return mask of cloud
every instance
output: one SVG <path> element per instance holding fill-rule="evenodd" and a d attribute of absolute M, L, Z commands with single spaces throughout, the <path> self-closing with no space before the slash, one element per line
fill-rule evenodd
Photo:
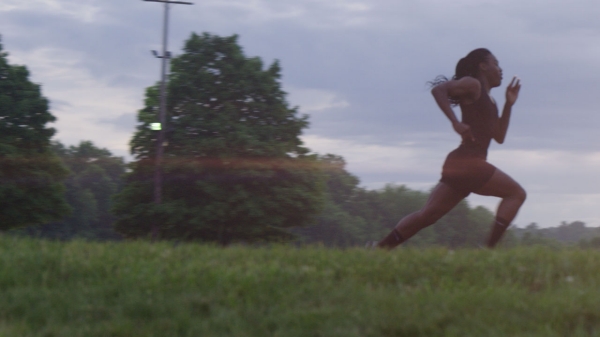
<path fill-rule="evenodd" d="M 50 110 L 53 111 L 60 111 L 63 109 L 72 107 L 71 103 L 69 103 L 69 102 L 57 99 L 55 99 L 50 102 Z"/>
<path fill-rule="evenodd" d="M 210 12 L 214 14 L 209 20 L 213 22 L 226 22 L 233 17 L 236 22 L 246 25 L 262 25 L 283 23 L 308 27 L 312 29 L 339 29 L 357 26 L 365 26 L 368 22 L 366 16 L 372 6 L 366 1 L 333 0 L 324 2 L 311 0 L 305 1 L 299 1 L 283 0 L 279 1 L 255 0 L 251 1 L 243 0 L 225 2 L 216 0 L 199 2 L 195 4 L 200 8 L 199 12 Z"/>
<path fill-rule="evenodd" d="M 540 193 L 561 193 L 572 194 L 577 193 L 586 194 L 595 193 L 600 190 L 600 181 L 597 177 L 600 170 L 600 151 L 581 151 L 577 152 L 554 150 L 535 151 L 529 150 L 497 150 L 492 153 L 489 159 L 499 167 L 516 172 L 522 184 L 527 186 L 529 191 Z"/>
<path fill-rule="evenodd" d="M 316 153 L 325 154 L 330 153 L 340 155 L 346 160 L 348 171 L 360 177 L 363 185 L 372 188 L 380 188 L 389 183 L 398 184 L 404 184 L 414 188 L 430 187 L 434 185 L 439 178 L 442 163 L 445 157 L 446 153 L 433 148 L 426 147 L 416 142 L 402 143 L 400 142 L 388 145 L 370 144 L 360 140 L 350 140 L 322 137 L 314 135 L 306 135 L 301 138 L 307 147 Z"/>
<path fill-rule="evenodd" d="M 119 155 L 125 155 L 128 151 L 127 143 L 133 131 L 120 128 L 107 132 L 107 127 L 98 120 L 123 120 L 123 115 L 135 113 L 142 101 L 141 92 L 136 89 L 110 86 L 107 82 L 93 76 L 83 65 L 83 54 L 73 50 L 69 50 L 50 48 L 41 48 L 29 53 L 12 52 L 9 58 L 11 63 L 26 64 L 31 74 L 31 81 L 42 84 L 42 94 L 50 100 L 53 114 L 57 117 L 58 121 L 52 126 L 58 130 L 56 138 L 67 145 L 77 144 L 82 140 L 92 140 L 97 146 L 106 147 Z"/>
<path fill-rule="evenodd" d="M 82 21 L 86 23 L 95 21 L 101 9 L 100 1 L 85 1 L 85 2 L 73 0 L 30 0 L 26 1 L 14 0 L 4 0 L 0 5 L 0 12 L 37 12 L 60 16 L 64 16 Z"/>
<path fill-rule="evenodd" d="M 340 98 L 336 93 L 326 90 L 291 88 L 287 87 L 288 95 L 288 100 L 291 102 L 292 106 L 299 106 L 302 113 L 311 113 L 328 110 L 345 108 L 350 106 L 350 103 L 344 99 Z"/>
<path fill-rule="evenodd" d="M 102 118 L 98 119 L 99 123 L 110 125 L 114 128 L 118 130 L 128 132 L 132 134 L 137 130 L 135 129 L 137 122 L 137 115 L 134 113 L 126 113 L 114 118 Z"/>
<path fill-rule="evenodd" d="M 521 226 L 525 226 L 532 222 L 536 222 L 542 226 L 558 226 L 562 220 L 569 222 L 579 220 L 590 226 L 600 226 L 600 214 L 598 214 L 596 205 L 600 202 L 600 180 L 597 173 L 600 169 L 600 152 L 596 150 L 590 151 L 584 149 L 577 151 L 569 151 L 553 149 L 545 150 L 511 150 L 499 149 L 491 151 L 488 158 L 490 162 L 507 173 L 523 186 L 528 193 L 528 197 L 515 222 Z M 499 199 L 472 195 L 468 198 L 473 205 L 483 205 L 493 210 L 497 207 Z"/>

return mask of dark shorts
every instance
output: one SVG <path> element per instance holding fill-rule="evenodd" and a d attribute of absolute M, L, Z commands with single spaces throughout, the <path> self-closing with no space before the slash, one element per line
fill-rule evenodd
<path fill-rule="evenodd" d="M 496 167 L 489 163 L 483 158 L 475 156 L 467 155 L 455 150 L 448 155 L 442 169 L 442 175 L 440 182 L 444 183 L 457 190 L 467 195 L 478 190 L 486 184 L 491 178 L 496 170 Z"/>

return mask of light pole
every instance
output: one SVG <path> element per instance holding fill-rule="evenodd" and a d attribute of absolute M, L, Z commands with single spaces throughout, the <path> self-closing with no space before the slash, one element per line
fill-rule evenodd
<path fill-rule="evenodd" d="M 161 66 L 160 104 L 159 113 L 158 138 L 156 152 L 154 178 L 154 200 L 155 204 L 160 204 L 162 201 L 162 176 L 161 171 L 163 152 L 164 154 L 165 131 L 166 109 L 166 75 L 167 63 L 170 58 L 170 54 L 167 50 L 168 34 L 169 4 L 180 4 L 191 5 L 194 3 L 182 1 L 158 0 L 144 0 L 144 1 L 164 3 L 163 37 L 162 54 L 158 55 L 154 50 L 153 53 L 155 56 L 162 59 Z M 158 233 L 158 228 L 156 224 L 153 224 L 152 229 L 152 238 L 155 239 Z"/>

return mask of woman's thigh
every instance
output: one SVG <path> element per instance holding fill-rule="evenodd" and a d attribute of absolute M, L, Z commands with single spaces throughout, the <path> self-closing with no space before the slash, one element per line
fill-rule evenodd
<path fill-rule="evenodd" d="M 472 192 L 484 196 L 493 196 L 503 198 L 514 195 L 519 194 L 524 194 L 525 192 L 521 185 L 508 175 L 499 169 L 496 169 L 494 173 L 490 179 L 480 188 Z"/>

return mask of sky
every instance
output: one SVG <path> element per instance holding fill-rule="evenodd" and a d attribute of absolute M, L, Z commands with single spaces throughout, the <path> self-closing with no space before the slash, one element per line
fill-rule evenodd
<path fill-rule="evenodd" d="M 191 0 L 195 5 L 172 5 L 170 13 L 169 50 L 177 56 L 190 34 L 207 32 L 222 36 L 237 35 L 247 57 L 260 57 L 267 66 L 278 59 L 282 68 L 282 85 L 291 106 L 298 106 L 300 113 L 309 115 L 310 127 L 301 135 L 306 146 L 317 154 L 333 153 L 345 158 L 348 171 L 359 178 L 364 188 L 377 189 L 390 183 L 428 192 L 438 182 L 445 155 L 459 145 L 460 139 L 434 101 L 426 83 L 441 74 L 451 78 L 458 60 L 476 47 L 490 48 L 503 68 L 505 83 L 491 92 L 502 110 L 505 89 L 513 75 L 520 77 L 522 86 L 505 143 L 491 145 L 488 160 L 523 185 L 529 196 L 514 222 L 520 228 L 534 222 L 541 227 L 555 227 L 563 222 L 583 221 L 589 226 L 600 226 L 600 134 L 600 117 L 597 105 L 600 69 L 600 4 L 595 0 L 293 0 Z M 137 111 L 143 107 L 144 89 L 160 80 L 160 61 L 152 56 L 151 50 L 160 50 L 164 4 L 139 0 L 1 0 L 0 5 L 0 35 L 11 64 L 27 65 L 33 82 L 41 84 L 43 95 L 51 101 L 51 112 L 57 117 L 55 138 L 66 145 L 76 145 L 84 139 L 130 160 L 128 143 L 135 130 Z M 472 207 L 482 205 L 494 211 L 499 199 L 472 195 L 467 200 Z"/>

